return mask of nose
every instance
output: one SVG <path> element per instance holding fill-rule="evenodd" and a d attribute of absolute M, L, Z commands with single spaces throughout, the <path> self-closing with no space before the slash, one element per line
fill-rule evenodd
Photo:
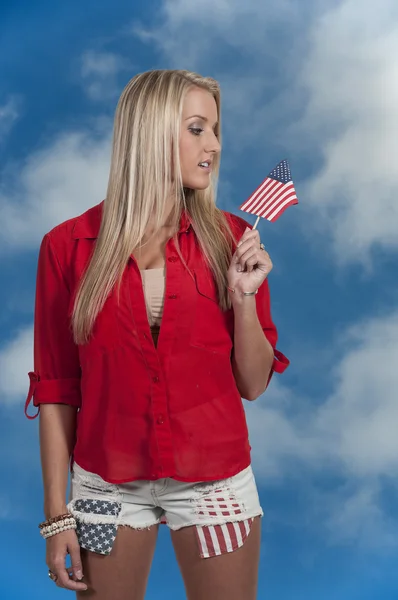
<path fill-rule="evenodd" d="M 206 152 L 215 154 L 221 151 L 221 145 L 217 137 L 213 132 L 210 137 L 207 141 L 206 148 Z"/>

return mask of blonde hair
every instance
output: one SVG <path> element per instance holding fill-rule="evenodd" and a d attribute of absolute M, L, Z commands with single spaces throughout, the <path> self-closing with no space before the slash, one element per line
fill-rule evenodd
<path fill-rule="evenodd" d="M 237 241 L 224 214 L 215 204 L 220 158 L 218 153 L 214 158 L 210 186 L 204 190 L 184 189 L 181 174 L 179 151 L 179 142 L 183 105 L 186 94 L 193 86 L 205 89 L 213 95 L 218 109 L 218 129 L 216 133 L 220 139 L 220 86 L 214 79 L 183 70 L 153 70 L 134 76 L 122 92 L 116 110 L 114 125 L 112 154 L 108 186 L 99 233 L 91 259 L 79 285 L 72 315 L 72 328 L 75 343 L 82 344 L 88 341 L 96 318 L 116 282 L 119 293 L 122 276 L 130 256 L 141 245 L 150 217 L 154 219 L 155 234 L 164 221 L 164 210 L 167 201 L 173 193 L 173 209 L 170 219 L 176 233 L 173 237 L 179 255 L 188 272 L 192 275 L 182 256 L 178 243 L 177 229 L 182 211 L 187 210 L 202 253 L 213 273 L 218 291 L 220 309 L 225 310 L 232 307 L 227 288 L 227 272 L 232 255 L 232 241 Z"/>

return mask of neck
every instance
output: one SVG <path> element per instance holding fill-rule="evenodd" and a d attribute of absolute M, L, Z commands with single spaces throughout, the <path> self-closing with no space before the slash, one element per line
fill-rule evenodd
<path fill-rule="evenodd" d="M 174 200 L 170 199 L 166 202 L 164 220 L 160 227 L 162 231 L 169 229 L 173 227 L 171 216 L 173 211 L 174 205 Z M 154 221 L 151 217 L 147 226 L 147 234 L 150 235 L 155 231 Z"/>
<path fill-rule="evenodd" d="M 164 222 L 159 228 L 155 228 L 152 218 L 148 224 L 143 238 L 141 244 L 144 244 L 151 239 L 151 241 L 158 241 L 162 242 L 172 237 L 176 230 L 176 225 L 172 224 L 170 219 L 171 211 L 172 210 L 168 210 L 165 216 L 166 217 Z M 178 231 L 178 224 L 177 229 Z"/>

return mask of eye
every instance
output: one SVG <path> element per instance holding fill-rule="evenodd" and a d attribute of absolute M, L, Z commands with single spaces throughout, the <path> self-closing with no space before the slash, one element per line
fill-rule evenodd
<path fill-rule="evenodd" d="M 189 130 L 192 134 L 197 136 L 201 134 L 204 130 L 203 128 L 195 127 L 190 127 Z"/>

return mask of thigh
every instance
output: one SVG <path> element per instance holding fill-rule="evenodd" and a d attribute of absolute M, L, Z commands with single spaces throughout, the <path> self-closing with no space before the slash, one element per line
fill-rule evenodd
<path fill-rule="evenodd" d="M 200 558 L 194 527 L 185 527 L 176 531 L 171 531 L 172 541 L 185 586 L 188 600 L 243 600 L 256 600 L 261 539 L 261 517 L 255 517 L 251 530 L 243 546 L 232 552 L 209 558 Z"/>
<path fill-rule="evenodd" d="M 119 527 L 116 536 L 111 553 L 107 556 L 81 549 L 84 577 L 84 582 L 89 586 L 87 591 L 77 593 L 77 600 L 89 598 L 101 600 L 144 600 L 150 569 L 154 553 L 158 531 L 158 524 L 149 528 L 137 530 L 127 526 Z"/>

